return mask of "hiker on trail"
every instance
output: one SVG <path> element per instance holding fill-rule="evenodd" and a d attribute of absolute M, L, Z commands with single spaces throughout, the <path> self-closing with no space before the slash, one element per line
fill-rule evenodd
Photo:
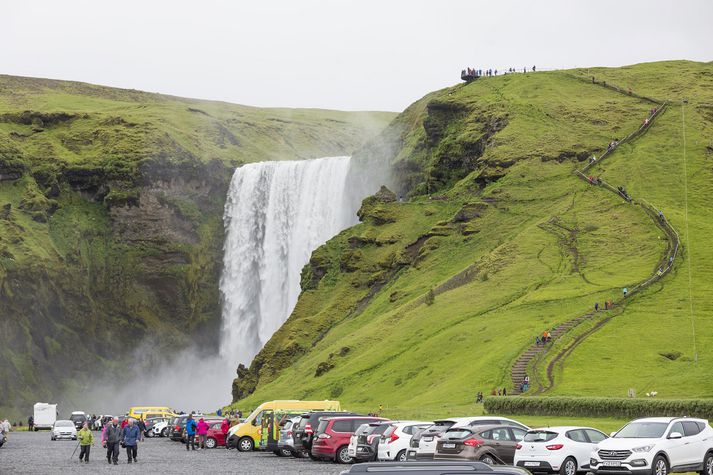
<path fill-rule="evenodd" d="M 649 118 L 646 118 L 644 122 L 644 125 L 645 127 L 649 125 Z"/>
<path fill-rule="evenodd" d="M 497 390 L 497 396 L 501 396 L 501 390 L 499 387 Z"/>
<path fill-rule="evenodd" d="M 595 76 L 592 76 L 592 82 L 594 85 L 595 81 Z"/>
<path fill-rule="evenodd" d="M 530 380 L 528 375 L 526 374 L 524 377 L 523 382 L 527 385 L 529 385 Z"/>
<path fill-rule="evenodd" d="M 479 391 L 476 396 L 476 404 L 484 403 L 483 402 L 483 393 L 480 391 Z"/>
<path fill-rule="evenodd" d="M 536 336 L 536 346 L 540 346 L 540 345 L 542 342 L 539 336 Z"/>
<path fill-rule="evenodd" d="M 507 391 L 505 387 L 502 390 L 502 394 L 503 396 L 507 396 Z"/>
<path fill-rule="evenodd" d="M 195 451 L 196 450 L 195 437 L 197 426 L 192 414 L 190 414 L 187 420 L 185 425 L 186 435 L 186 449 L 187 451 L 191 449 Z"/>
<path fill-rule="evenodd" d="M 137 453 L 138 443 L 141 439 L 141 432 L 137 424 L 135 424 L 133 418 L 129 418 L 127 424 L 122 431 L 122 445 L 126 448 L 128 463 L 130 464 L 137 461 Z"/>
<path fill-rule="evenodd" d="M 536 68 L 534 64 L 532 67 L 532 71 L 535 72 L 536 70 Z"/>
<path fill-rule="evenodd" d="M 80 430 L 77 434 L 77 438 L 80 444 L 80 448 L 79 461 L 82 462 L 89 463 L 89 458 L 91 446 L 94 445 L 94 440 L 92 431 L 89 428 L 89 423 L 85 422 Z"/>
<path fill-rule="evenodd" d="M 664 215 L 662 211 L 660 210 L 659 209 L 658 216 L 661 221 L 664 221 Z"/>
<path fill-rule="evenodd" d="M 199 440 L 199 449 L 206 449 L 205 444 L 209 427 L 209 426 L 202 417 L 197 424 L 197 432 Z"/>
<path fill-rule="evenodd" d="M 111 423 L 107 425 L 104 431 L 102 441 L 103 445 L 108 450 L 106 455 L 108 463 L 118 465 L 118 460 L 122 429 L 118 421 L 118 417 L 114 417 Z"/>
<path fill-rule="evenodd" d="M 657 272 L 658 277 L 659 276 L 663 275 L 663 268 L 661 267 L 660 266 Z"/>
<path fill-rule="evenodd" d="M 523 67 L 523 73 L 526 74 L 527 70 L 527 68 L 525 67 Z"/>
<path fill-rule="evenodd" d="M 590 159 L 590 163 L 595 163 L 596 161 L 596 155 L 593 154 L 591 158 Z"/>
<path fill-rule="evenodd" d="M 623 288 L 623 294 L 625 298 L 628 294 L 628 288 Z"/>
<path fill-rule="evenodd" d="M 32 416 L 31 416 L 29 417 L 28 418 L 27 424 L 28 426 L 28 431 L 32 431 L 34 426 L 34 420 Z"/>
<path fill-rule="evenodd" d="M 599 306 L 598 302 L 595 302 L 594 307 L 595 312 L 597 312 L 599 308 Z"/>

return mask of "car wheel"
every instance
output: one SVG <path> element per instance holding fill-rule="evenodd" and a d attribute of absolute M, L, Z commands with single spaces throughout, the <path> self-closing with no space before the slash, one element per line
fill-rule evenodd
<path fill-rule="evenodd" d="M 209 437 L 208 439 L 207 437 L 205 444 L 206 448 L 211 449 L 215 448 L 217 446 L 217 442 L 215 438 Z"/>
<path fill-rule="evenodd" d="M 577 475 L 577 463 L 575 459 L 571 457 L 567 457 L 564 461 L 561 466 L 560 471 L 560 475 Z"/>
<path fill-rule="evenodd" d="M 406 462 L 408 457 L 407 456 L 407 451 L 404 449 L 397 454 L 397 455 L 395 459 L 396 461 L 401 462 Z"/>
<path fill-rule="evenodd" d="M 145 437 L 152 438 L 154 436 L 153 432 L 154 431 L 150 430 L 148 431 L 147 431 L 145 435 L 147 436 Z"/>
<path fill-rule="evenodd" d="M 250 437 L 242 437 L 238 442 L 238 447 L 237 447 L 240 452 L 251 452 L 254 448 L 254 442 L 252 438 Z"/>
<path fill-rule="evenodd" d="M 169 434 L 167 434 L 167 429 L 165 428 L 161 431 L 160 435 L 161 437 L 165 437 Z"/>
<path fill-rule="evenodd" d="M 348 455 L 348 445 L 347 447 L 346 445 L 339 448 L 336 453 L 335 461 L 339 463 L 346 464 L 352 463 L 353 462 L 353 458 L 352 457 Z"/>
<path fill-rule="evenodd" d="M 487 454 L 485 455 L 483 455 L 480 459 L 480 461 L 489 465 L 495 465 L 495 461 L 493 457 L 491 455 Z"/>
<path fill-rule="evenodd" d="M 659 455 L 654 458 L 652 466 L 652 475 L 668 475 L 669 468 L 666 460 L 663 456 Z"/>
<path fill-rule="evenodd" d="M 706 454 L 703 464 L 703 470 L 700 475 L 713 475 L 713 452 L 709 452 L 711 453 Z"/>
<path fill-rule="evenodd" d="M 288 449 L 281 449 L 280 452 L 281 452 L 281 456 L 285 457 L 289 457 L 292 455 L 292 451 L 291 451 Z"/>

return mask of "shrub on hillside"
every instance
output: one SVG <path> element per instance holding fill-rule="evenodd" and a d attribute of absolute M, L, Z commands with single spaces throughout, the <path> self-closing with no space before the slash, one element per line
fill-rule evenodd
<path fill-rule="evenodd" d="M 579 417 L 613 417 L 630 418 L 660 416 L 687 416 L 713 419 L 713 399 L 698 399 L 678 400 L 656 399 L 604 398 L 550 397 L 503 397 L 495 398 L 491 397 L 485 400 L 484 407 L 489 414 L 538 415 Z"/>

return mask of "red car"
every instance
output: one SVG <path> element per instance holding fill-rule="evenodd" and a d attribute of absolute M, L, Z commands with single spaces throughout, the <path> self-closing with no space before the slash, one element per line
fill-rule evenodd
<path fill-rule="evenodd" d="M 221 430 L 222 420 L 218 421 L 214 420 L 208 420 L 206 421 L 209 425 L 209 429 L 207 434 L 206 443 L 206 448 L 210 448 L 210 449 L 221 446 L 225 446 L 225 436 Z"/>
<path fill-rule="evenodd" d="M 354 460 L 348 455 L 348 447 L 351 435 L 355 432 L 358 427 L 363 424 L 378 421 L 387 421 L 383 418 L 367 416 L 343 416 L 337 417 L 321 418 L 316 431 L 311 450 L 311 456 L 315 459 L 331 460 L 340 463 L 350 463 Z"/>

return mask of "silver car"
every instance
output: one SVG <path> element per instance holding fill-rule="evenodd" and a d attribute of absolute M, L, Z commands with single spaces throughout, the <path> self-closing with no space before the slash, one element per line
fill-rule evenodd
<path fill-rule="evenodd" d="M 297 416 L 286 420 L 280 429 L 280 436 L 278 440 L 278 450 L 281 451 L 283 456 L 291 456 L 295 454 L 293 434 L 292 427 L 301 420 L 301 416 Z"/>

